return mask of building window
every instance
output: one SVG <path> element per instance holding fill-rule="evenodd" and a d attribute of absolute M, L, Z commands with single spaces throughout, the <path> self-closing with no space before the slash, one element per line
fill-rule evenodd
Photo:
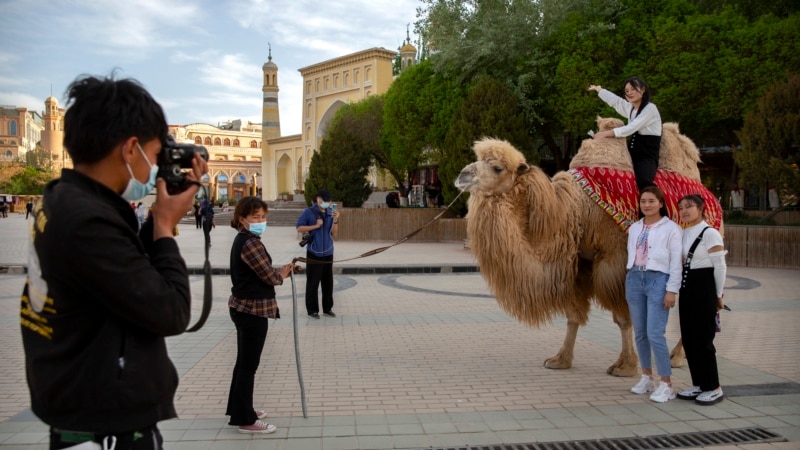
<path fill-rule="evenodd" d="M 194 139 L 195 144 L 199 144 L 198 145 L 202 144 L 202 138 L 200 136 L 196 136 Z"/>
<path fill-rule="evenodd" d="M 240 146 L 240 143 L 238 139 L 234 139 L 233 142 L 233 146 L 237 147 Z"/>
<path fill-rule="evenodd" d="M 258 148 L 258 144 L 256 140 L 252 140 L 250 143 L 250 148 Z"/>
<path fill-rule="evenodd" d="M 224 142 L 224 146 L 230 146 L 231 142 L 229 138 L 227 138 L 222 142 Z"/>
<path fill-rule="evenodd" d="M 9 150 L 8 150 L 5 155 L 7 159 L 12 159 L 13 155 L 13 153 Z"/>
<path fill-rule="evenodd" d="M 16 134 L 17 136 L 17 124 L 15 120 L 10 120 L 9 123 L 9 135 L 15 136 Z"/>
<path fill-rule="evenodd" d="M 210 137 L 206 137 L 204 140 L 204 145 L 212 145 L 212 142 Z"/>
<path fill-rule="evenodd" d="M 214 145 L 218 145 L 217 146 L 221 145 L 221 141 L 218 137 L 214 139 Z"/>

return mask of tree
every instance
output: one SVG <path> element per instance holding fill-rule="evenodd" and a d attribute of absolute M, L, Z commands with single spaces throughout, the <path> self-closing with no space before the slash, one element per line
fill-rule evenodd
<path fill-rule="evenodd" d="M 371 153 L 370 142 L 377 143 L 377 135 L 370 137 L 369 122 L 363 119 L 364 114 L 359 114 L 361 106 L 347 105 L 339 110 L 334 117 L 326 135 L 321 144 L 319 152 L 312 158 L 309 168 L 309 175 L 305 183 L 305 191 L 314 193 L 321 189 L 328 189 L 335 200 L 342 201 L 344 206 L 359 207 L 364 203 L 371 193 L 372 189 L 367 179 L 369 168 L 371 164 Z M 312 200 L 311 196 L 306 196 L 308 204 Z"/>
<path fill-rule="evenodd" d="M 735 151 L 734 158 L 740 169 L 739 177 L 742 185 L 749 185 L 765 186 L 769 184 L 776 187 L 781 197 L 800 194 L 800 74 L 793 74 L 785 81 L 773 84 L 758 101 L 754 110 L 746 115 L 742 129 L 737 133 L 742 145 L 740 150 Z"/>
<path fill-rule="evenodd" d="M 385 97 L 381 146 L 391 156 L 387 166 L 397 171 L 397 178 L 407 179 L 409 173 L 416 169 L 421 165 L 438 162 L 440 156 L 439 149 L 443 143 L 453 117 L 458 108 L 463 96 L 463 89 L 456 81 L 434 73 L 430 62 L 424 61 L 405 70 L 392 84 Z M 408 195 L 403 182 L 398 184 L 398 188 L 403 196 Z"/>
<path fill-rule="evenodd" d="M 472 148 L 475 141 L 484 137 L 492 137 L 507 140 L 524 154 L 529 163 L 538 164 L 539 158 L 533 147 L 524 113 L 513 95 L 501 81 L 485 76 L 479 79 L 463 102 L 452 124 L 442 149 L 443 157 L 439 165 L 439 177 L 442 184 L 445 201 L 449 203 L 459 193 L 454 186 L 454 182 L 463 167 L 476 160 Z M 463 215 L 466 211 L 466 196 L 452 206 Z"/>
<path fill-rule="evenodd" d="M 0 192 L 19 195 L 38 195 L 43 193 L 44 186 L 53 179 L 51 172 L 42 170 L 31 166 L 25 166 L 9 177 L 5 182 L 0 181 Z"/>

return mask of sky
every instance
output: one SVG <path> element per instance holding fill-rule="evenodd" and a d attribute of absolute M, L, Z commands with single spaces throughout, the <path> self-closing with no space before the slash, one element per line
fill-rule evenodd
<path fill-rule="evenodd" d="M 216 125 L 229 120 L 242 119 L 260 123 L 262 99 L 262 66 L 268 59 L 268 42 L 272 50 L 272 60 L 279 68 L 278 74 L 281 135 L 300 134 L 302 107 L 302 79 L 297 69 L 351 53 L 375 47 L 397 50 L 404 42 L 408 23 L 412 41 L 416 40 L 413 31 L 420 0 L 10 0 L 0 0 L 0 105 L 23 107 L 40 112 L 44 111 L 44 100 L 52 94 L 64 108 L 66 87 L 77 77 L 84 74 L 106 76 L 115 71 L 118 78 L 133 78 L 141 82 L 165 110 L 170 125 L 184 125 L 201 122 Z"/>

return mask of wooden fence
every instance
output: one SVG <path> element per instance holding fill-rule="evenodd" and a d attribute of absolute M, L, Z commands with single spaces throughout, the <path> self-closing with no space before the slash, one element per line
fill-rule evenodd
<path fill-rule="evenodd" d="M 779 268 L 800 269 L 800 227 L 726 225 L 724 238 L 728 265 L 744 267 Z M 376 209 L 342 208 L 341 213 L 338 239 L 342 240 L 363 241 L 396 241 L 424 225 L 440 213 L 441 209 L 425 208 L 380 208 Z M 466 220 L 450 216 L 438 219 L 408 241 L 412 242 L 463 242 L 466 238 Z"/>
<path fill-rule="evenodd" d="M 726 249 L 728 253 L 726 260 L 728 265 L 746 267 L 775 268 L 800 269 L 800 227 L 736 225 L 726 225 L 724 230 L 725 234 L 724 239 Z"/>

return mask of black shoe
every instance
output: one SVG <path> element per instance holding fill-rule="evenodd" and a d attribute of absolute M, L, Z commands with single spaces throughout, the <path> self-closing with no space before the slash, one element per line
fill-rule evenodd
<path fill-rule="evenodd" d="M 320 319 L 320 317 L 318 313 L 311 313 L 307 315 L 310 317 L 308 318 L 319 319 Z"/>
<path fill-rule="evenodd" d="M 327 311 L 329 312 L 324 312 L 323 314 L 328 317 L 336 317 L 336 314 L 332 311 Z"/>

